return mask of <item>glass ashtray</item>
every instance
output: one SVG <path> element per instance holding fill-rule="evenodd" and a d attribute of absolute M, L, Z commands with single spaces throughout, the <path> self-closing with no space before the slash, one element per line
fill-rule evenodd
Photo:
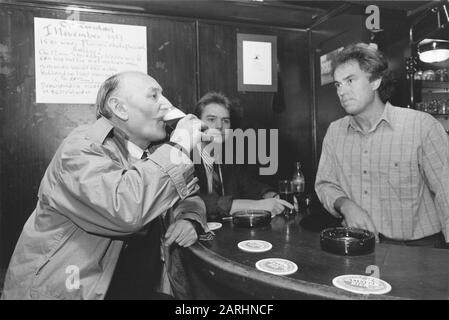
<path fill-rule="evenodd" d="M 234 214 L 232 218 L 233 224 L 237 226 L 246 227 L 254 227 L 268 225 L 271 221 L 271 214 L 269 211 L 261 210 L 246 210 L 244 211 L 239 211 Z"/>
<path fill-rule="evenodd" d="M 375 247 L 375 235 L 370 231 L 362 229 L 345 227 L 338 227 L 334 228 L 330 228 L 326 229 L 321 232 L 320 240 L 321 248 L 325 251 L 335 254 L 342 255 L 360 255 L 372 253 Z"/>

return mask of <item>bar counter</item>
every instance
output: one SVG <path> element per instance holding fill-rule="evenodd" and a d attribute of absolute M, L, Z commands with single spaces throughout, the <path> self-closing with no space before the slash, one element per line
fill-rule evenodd
<path fill-rule="evenodd" d="M 257 228 L 246 228 L 234 226 L 231 220 L 222 221 L 223 227 L 215 231 L 216 237 L 211 241 L 198 242 L 187 250 L 185 256 L 185 266 L 192 285 L 192 299 L 199 299 L 449 299 L 449 250 L 406 246 L 377 243 L 373 253 L 360 256 L 341 256 L 325 252 L 320 247 L 320 233 L 310 231 L 302 226 L 301 220 L 320 208 L 307 208 L 304 214 L 288 219 L 282 216 L 273 217 L 270 225 Z M 346 274 L 372 275 L 378 269 L 380 278 L 388 282 L 393 287 L 389 293 L 381 295 L 368 295 L 351 293 L 333 286 L 332 281 L 334 277 Z M 299 270 L 287 276 L 279 276 L 259 271 L 255 266 L 256 262 L 266 258 L 281 258 L 290 260 L 297 264 Z M 274 245 L 270 251 L 261 253 L 251 253 L 240 250 L 237 245 L 241 241 L 250 239 L 265 240 Z"/>

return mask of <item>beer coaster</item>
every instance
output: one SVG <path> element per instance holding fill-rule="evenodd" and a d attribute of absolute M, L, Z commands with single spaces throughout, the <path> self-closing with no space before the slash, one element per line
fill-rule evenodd
<path fill-rule="evenodd" d="M 238 246 L 241 250 L 249 252 L 263 252 L 268 251 L 272 248 L 272 244 L 266 241 L 260 240 L 246 240 L 238 243 Z"/>
<path fill-rule="evenodd" d="M 334 286 L 352 292 L 362 294 L 384 294 L 390 292 L 392 288 L 391 285 L 383 280 L 374 277 L 362 275 L 342 275 L 334 278 L 332 282 Z"/>
<path fill-rule="evenodd" d="M 297 265 L 291 261 L 285 259 L 275 258 L 269 258 L 267 259 L 259 260 L 256 264 L 256 268 L 262 271 L 277 275 L 289 275 L 295 273 L 298 269 Z"/>
<path fill-rule="evenodd" d="M 218 222 L 208 222 L 207 225 L 209 229 L 209 230 L 213 231 L 214 230 L 220 229 L 222 226 L 222 224 Z"/>

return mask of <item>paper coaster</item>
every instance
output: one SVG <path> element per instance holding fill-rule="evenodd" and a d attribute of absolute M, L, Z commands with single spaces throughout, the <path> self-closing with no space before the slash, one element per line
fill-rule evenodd
<path fill-rule="evenodd" d="M 222 224 L 217 222 L 208 222 L 207 225 L 208 227 L 211 231 L 219 229 L 222 227 Z"/>
<path fill-rule="evenodd" d="M 256 268 L 262 271 L 270 273 L 277 275 L 287 275 L 295 273 L 298 269 L 297 265 L 291 261 L 285 259 L 275 258 L 268 258 L 270 259 L 265 259 L 261 260 L 256 263 Z"/>
<path fill-rule="evenodd" d="M 238 243 L 238 246 L 241 250 L 249 252 L 263 252 L 268 251 L 272 248 L 272 244 L 266 241 L 260 240 L 246 240 Z"/>
<path fill-rule="evenodd" d="M 383 280 L 374 277 L 362 275 L 342 275 L 334 278 L 332 282 L 334 286 L 352 292 L 362 294 L 384 294 L 390 292 L 392 288 L 391 285 Z"/>

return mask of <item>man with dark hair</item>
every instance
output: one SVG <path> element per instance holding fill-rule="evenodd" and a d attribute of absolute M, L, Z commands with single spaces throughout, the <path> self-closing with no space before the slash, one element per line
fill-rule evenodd
<path fill-rule="evenodd" d="M 333 63 L 333 74 L 338 96 L 342 106 L 349 115 L 331 123 L 324 139 L 315 187 L 318 196 L 327 210 L 335 216 L 343 218 L 343 225 L 370 230 L 382 241 L 401 244 L 443 247 L 449 240 L 449 142 L 446 132 L 440 123 L 430 115 L 419 111 L 392 106 L 388 101 L 391 90 L 391 82 L 389 77 L 388 63 L 384 56 L 373 46 L 359 43 L 345 48 L 337 54 Z"/>
<path fill-rule="evenodd" d="M 226 109 L 229 114 L 229 118 L 224 119 L 226 120 L 230 127 L 231 122 L 230 120 L 234 117 L 233 113 L 232 104 L 228 97 L 223 94 L 224 93 L 213 91 L 209 91 L 200 98 L 196 104 L 194 114 L 200 117 L 206 107 L 211 104 L 217 104 L 221 106 Z"/>
<path fill-rule="evenodd" d="M 200 146 L 202 164 L 195 164 L 195 170 L 199 179 L 200 195 L 206 205 L 208 218 L 214 220 L 230 216 L 239 211 L 256 209 L 270 211 L 273 217 L 283 212 L 285 208 L 293 208 L 292 204 L 278 198 L 276 192 L 269 186 L 256 180 L 247 172 L 248 168 L 242 165 L 217 163 L 215 156 L 212 152 L 218 149 L 223 150 L 223 144 L 227 138 L 227 134 L 232 125 L 232 106 L 230 100 L 222 93 L 212 91 L 205 94 L 197 103 L 195 113 L 208 127 L 207 133 L 215 138 L 211 145 L 203 142 Z M 216 145 L 211 148 L 212 144 Z"/>
<path fill-rule="evenodd" d="M 26 223 L 11 259 L 4 286 L 3 299 L 87 299 L 122 298 L 149 299 L 163 296 L 155 293 L 161 287 L 164 293 L 170 294 L 172 289 L 185 290 L 172 275 L 174 266 L 168 254 L 180 247 L 191 246 L 197 239 L 200 228 L 207 230 L 204 202 L 195 194 L 198 190 L 197 180 L 194 176 L 194 167 L 188 156 L 192 147 L 201 141 L 201 122 L 191 114 L 180 120 L 169 141 L 150 154 L 147 149 L 150 143 L 166 138 L 165 125 L 162 119 L 171 104 L 162 96 L 162 89 L 156 80 L 145 74 L 137 72 L 124 72 L 107 79 L 99 89 L 97 103 L 97 121 L 93 124 L 76 128 L 61 144 L 47 169 L 40 186 L 37 206 Z"/>

